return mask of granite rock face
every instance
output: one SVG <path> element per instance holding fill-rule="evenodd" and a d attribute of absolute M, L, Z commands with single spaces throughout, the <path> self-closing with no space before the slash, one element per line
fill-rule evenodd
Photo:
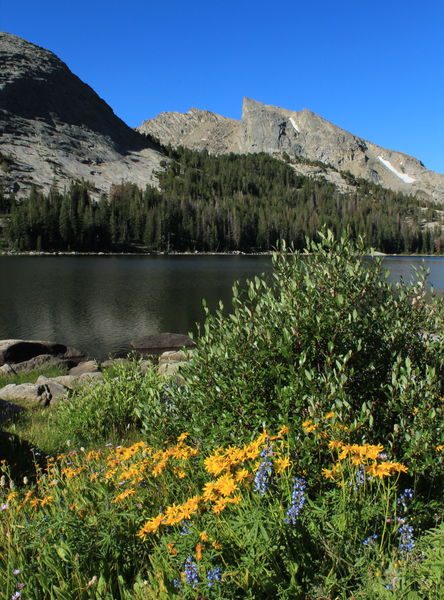
<path fill-rule="evenodd" d="M 188 113 L 163 113 L 154 119 L 142 123 L 140 131 L 152 134 L 162 143 L 187 146 L 194 149 L 205 149 L 214 154 L 221 154 L 230 152 L 251 153 L 264 152 L 279 157 L 287 156 L 298 173 L 315 177 L 323 177 L 345 191 L 348 187 L 347 179 L 340 171 L 347 171 L 356 177 L 363 178 L 392 190 L 444 202 L 444 175 L 428 170 L 418 159 L 403 153 L 385 149 L 350 133 L 336 126 L 309 110 L 293 111 L 260 103 L 244 97 L 242 119 L 237 121 L 192 108 Z"/>
<path fill-rule="evenodd" d="M 157 145 L 129 127 L 113 113 L 112 109 L 87 85 L 74 75 L 64 63 L 51 52 L 11 34 L 0 32 L 0 164 L 0 180 L 7 191 L 16 191 L 19 196 L 25 194 L 33 183 L 39 189 L 48 190 L 52 184 L 62 190 L 69 181 L 85 179 L 92 182 L 98 192 L 108 192 L 111 185 L 127 181 L 140 185 L 153 184 L 157 181 L 153 172 L 159 169 L 162 156 Z"/>
<path fill-rule="evenodd" d="M 155 119 L 144 121 L 138 130 L 159 140 L 163 144 L 176 146 L 180 145 L 197 150 L 207 150 L 211 153 L 220 154 L 232 152 L 240 153 L 239 121 L 221 116 L 208 111 L 192 108 L 186 113 L 170 112 L 160 113 Z"/>

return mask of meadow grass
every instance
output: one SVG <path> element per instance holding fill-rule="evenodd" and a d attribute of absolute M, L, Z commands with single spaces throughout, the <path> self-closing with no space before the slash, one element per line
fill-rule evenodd
<path fill-rule="evenodd" d="M 42 375 L 49 378 L 67 374 L 65 373 L 68 369 L 54 366 L 46 367 L 42 366 L 41 368 L 29 371 L 5 374 L 0 374 L 0 388 L 10 384 L 35 383 L 39 376 Z"/>

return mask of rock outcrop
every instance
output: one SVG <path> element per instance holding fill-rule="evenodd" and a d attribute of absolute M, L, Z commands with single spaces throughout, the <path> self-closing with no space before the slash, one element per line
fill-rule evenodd
<path fill-rule="evenodd" d="M 47 363 L 49 359 L 48 355 L 55 357 L 71 366 L 78 364 L 84 355 L 79 351 L 66 345 L 48 341 L 44 341 L 13 339 L 0 340 L 0 365 L 10 364 L 13 370 L 23 371 L 41 367 Z"/>
<path fill-rule="evenodd" d="M 129 127 L 113 113 L 112 109 L 87 85 L 74 75 L 64 63 L 51 52 L 11 34 L 0 32 L 0 179 L 6 191 L 15 191 L 20 195 L 26 193 L 33 183 L 39 189 L 48 190 L 53 184 L 62 190 L 67 183 L 74 180 L 92 181 L 97 193 L 108 192 L 111 185 L 127 181 L 143 186 L 157 182 L 153 171 L 158 170 L 163 157 L 157 145 Z"/>
<path fill-rule="evenodd" d="M 148 354 L 160 354 L 169 351 L 175 351 L 185 347 L 190 348 L 196 346 L 196 344 L 188 335 L 173 333 L 162 333 L 158 334 L 144 336 L 130 342 L 131 347 L 133 348 L 142 355 Z"/>
<path fill-rule="evenodd" d="M 341 188 L 348 189 L 347 177 L 340 173 L 346 171 L 357 177 L 363 178 L 392 190 L 444 202 L 444 175 L 428 170 L 418 159 L 403 153 L 385 149 L 350 133 L 336 126 L 309 110 L 294 111 L 267 105 L 245 98 L 243 104 L 242 121 L 228 119 L 208 112 L 192 109 L 187 113 L 163 113 L 154 119 L 142 123 L 139 130 L 156 136 L 161 143 L 186 146 L 195 149 L 203 149 L 215 154 L 233 152 L 248 153 L 265 152 L 291 161 L 295 169 L 302 174 L 325 178 Z"/>
<path fill-rule="evenodd" d="M 144 121 L 138 129 L 141 133 L 149 135 L 161 141 L 162 145 L 183 146 L 198 150 L 207 150 L 212 153 L 221 154 L 232 152 L 240 153 L 239 121 L 221 116 L 208 111 L 192 108 L 186 113 L 170 112 L 160 113 L 155 119 Z"/>

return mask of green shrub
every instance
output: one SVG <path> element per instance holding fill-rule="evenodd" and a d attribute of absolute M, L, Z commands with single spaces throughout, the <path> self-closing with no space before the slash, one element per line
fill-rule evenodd
<path fill-rule="evenodd" d="M 361 240 L 354 244 L 345 233 L 339 240 L 327 232 L 319 234 L 319 242 L 308 242 L 307 253 L 287 253 L 285 245 L 273 257 L 274 270 L 272 280 L 256 277 L 242 293 L 234 286 L 231 315 L 221 308 L 214 315 L 208 312 L 195 355 L 188 369 L 184 370 L 185 384 L 172 393 L 176 419 L 171 419 L 172 426 L 192 432 L 195 437 L 220 442 L 232 436 L 249 438 L 264 425 L 294 424 L 298 426 L 308 418 L 319 420 L 327 412 L 334 411 L 338 419 L 351 427 L 347 435 L 351 440 L 382 441 L 400 459 L 413 458 L 415 471 L 442 469 L 442 459 L 436 460 L 435 446 L 442 443 L 443 342 L 433 334 L 442 331 L 443 316 L 442 301 L 427 293 L 421 273 L 417 284 L 409 285 L 402 282 L 394 286 L 387 281 L 380 258 L 363 259 L 367 251 Z"/>

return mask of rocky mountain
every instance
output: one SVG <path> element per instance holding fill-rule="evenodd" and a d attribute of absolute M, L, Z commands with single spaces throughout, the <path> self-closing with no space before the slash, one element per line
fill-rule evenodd
<path fill-rule="evenodd" d="M 140 132 L 152 135 L 164 144 L 181 145 L 195 149 L 205 149 L 214 154 L 231 152 L 250 153 L 263 152 L 283 157 L 292 162 L 296 170 L 302 174 L 326 178 L 341 188 L 347 189 L 349 178 L 340 173 L 346 171 L 357 177 L 363 178 L 392 190 L 444 202 L 444 175 L 429 170 L 417 159 L 409 155 L 383 148 L 341 129 L 309 110 L 294 111 L 267 105 L 245 98 L 243 104 L 242 119 L 238 121 L 193 108 L 187 113 L 163 113 L 153 119 L 146 121 L 138 128 Z"/>
<path fill-rule="evenodd" d="M 38 189 L 46 189 L 55 184 L 61 189 L 70 181 L 83 179 L 93 182 L 97 192 L 108 192 L 110 185 L 124 180 L 136 183 L 143 187 L 148 183 L 153 184 L 156 180 L 153 172 L 160 168 L 159 164 L 163 157 L 158 146 L 139 133 L 128 127 L 96 93 L 69 70 L 65 64 L 51 52 L 10 34 L 0 32 L 0 178 L 6 191 L 13 190 L 22 195 L 34 183 Z"/>
<path fill-rule="evenodd" d="M 94 91 L 84 83 L 53 53 L 13 35 L 0 32 L 0 182 L 6 192 L 15 191 L 18 196 L 25 195 L 32 185 L 46 191 L 54 184 L 61 190 L 73 180 L 84 180 L 92 183 L 96 195 L 109 191 L 111 185 L 127 181 L 143 187 L 147 184 L 157 185 L 156 171 L 160 170 L 165 157 L 159 144 L 181 145 L 193 149 L 205 149 L 212 154 L 265 152 L 290 162 L 298 173 L 332 181 L 341 192 L 350 188 L 350 175 L 366 179 L 392 190 L 444 202 L 444 175 L 427 170 L 419 160 L 406 154 L 385 149 L 345 131 L 306 109 L 299 112 L 266 105 L 244 98 L 242 120 L 236 120 L 193 108 L 185 114 L 174 112 L 164 113 L 143 123 L 136 131 L 128 127 Z"/>

